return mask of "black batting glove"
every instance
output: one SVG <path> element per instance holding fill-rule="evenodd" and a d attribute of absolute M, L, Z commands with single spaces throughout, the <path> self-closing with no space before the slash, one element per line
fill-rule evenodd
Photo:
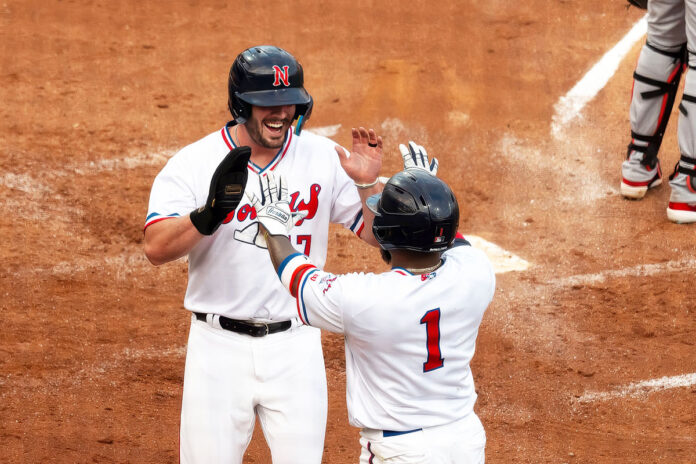
<path fill-rule="evenodd" d="M 248 175 L 247 165 L 251 154 L 251 147 L 241 146 L 230 151 L 216 169 L 212 177 L 208 196 L 206 204 L 190 213 L 191 222 L 202 235 L 212 235 L 227 217 L 231 213 L 236 209 L 243 197 Z"/>

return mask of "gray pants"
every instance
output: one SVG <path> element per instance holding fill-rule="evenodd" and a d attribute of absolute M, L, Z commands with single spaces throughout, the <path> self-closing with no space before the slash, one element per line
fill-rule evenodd
<path fill-rule="evenodd" d="M 687 44 L 689 64 L 696 68 L 696 0 L 649 0 L 648 5 L 648 25 L 647 42 L 642 49 L 636 69 L 636 73 L 658 82 L 668 83 L 675 78 L 675 74 L 679 73 L 680 61 L 664 53 L 678 53 L 683 45 Z M 665 125 L 669 115 L 665 107 L 667 94 L 645 98 L 645 93 L 657 90 L 655 85 L 637 79 L 634 85 L 630 111 L 631 128 L 634 133 L 647 136 L 654 136 L 661 123 Z M 680 114 L 678 125 L 679 148 L 682 154 L 693 158 L 696 154 L 695 143 L 696 127 L 696 103 L 682 101 L 688 115 Z M 684 94 L 696 96 L 696 73 L 687 71 L 685 82 Z M 636 145 L 645 144 L 637 140 Z"/>

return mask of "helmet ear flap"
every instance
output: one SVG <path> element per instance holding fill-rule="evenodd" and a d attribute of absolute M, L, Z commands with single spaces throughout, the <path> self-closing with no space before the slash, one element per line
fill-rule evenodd
<path fill-rule="evenodd" d="M 313 99 L 310 94 L 310 100 L 308 104 L 307 103 L 306 108 L 303 115 L 304 117 L 304 121 L 308 120 L 310 117 L 312 112 L 313 106 Z"/>
<path fill-rule="evenodd" d="M 235 93 L 231 94 L 228 100 L 228 106 L 230 111 L 233 116 L 236 123 L 239 124 L 243 124 L 247 121 L 251 114 L 251 105 L 245 102 L 239 97 L 238 92 L 233 92 Z"/>
<path fill-rule="evenodd" d="M 295 134 L 298 135 L 300 134 L 303 128 L 304 124 L 309 118 L 311 114 L 313 106 L 313 99 L 310 95 L 310 102 L 306 105 L 298 105 L 296 110 L 295 117 L 297 121 L 295 129 Z"/>

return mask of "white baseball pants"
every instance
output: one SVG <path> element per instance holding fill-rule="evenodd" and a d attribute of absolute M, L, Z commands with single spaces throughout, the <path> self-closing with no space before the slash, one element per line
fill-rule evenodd
<path fill-rule="evenodd" d="M 256 338 L 216 328 L 193 318 L 189 335 L 185 368 L 180 435 L 180 463 L 185 464 L 240 464 L 252 436 L 256 415 L 258 416 L 275 464 L 320 463 L 323 454 L 327 409 L 327 389 L 319 329 L 301 326 L 282 332 Z"/>
<path fill-rule="evenodd" d="M 383 430 L 362 429 L 360 433 L 361 452 L 360 459 L 360 464 L 483 464 L 485 460 L 485 448 L 486 438 L 484 429 L 477 415 L 473 412 L 464 418 L 446 425 L 426 428 L 414 432 L 388 437 L 383 437 Z"/>

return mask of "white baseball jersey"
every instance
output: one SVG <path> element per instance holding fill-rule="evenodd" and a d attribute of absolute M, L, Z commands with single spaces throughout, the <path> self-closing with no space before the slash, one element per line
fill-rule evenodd
<path fill-rule="evenodd" d="M 300 278 L 296 296 L 298 313 L 304 323 L 334 332 L 345 333 L 348 414 L 351 425 L 373 429 L 402 431 L 441 425 L 463 418 L 473 411 L 476 395 L 469 364 L 474 354 L 476 337 L 484 313 L 494 294 L 495 278 L 492 266 L 484 253 L 470 246 L 464 241 L 456 240 L 456 246 L 442 254 L 444 262 L 435 272 L 415 276 L 399 267 L 378 275 L 358 273 L 335 275 L 322 271 L 297 255 L 287 258 L 277 271 L 284 284 Z"/>
<path fill-rule="evenodd" d="M 258 227 L 255 211 L 244 198 L 236 210 L 233 218 L 228 218 L 213 235 L 204 237 L 189 253 L 189 277 L 184 306 L 191 311 L 223 315 L 234 319 L 287 320 L 295 317 L 294 302 L 275 276 L 267 251 L 254 245 Z M 249 162 L 249 174 L 246 189 L 260 198 L 259 177 L 270 171 L 285 175 L 288 181 L 291 209 L 308 211 L 308 216 L 292 230 L 292 245 L 322 266 L 326 258 L 329 222 L 342 224 L 359 235 L 363 226 L 361 201 L 353 183 L 342 168 L 334 149 L 335 143 L 328 139 L 305 131 L 296 136 L 290 127 L 284 144 L 272 161 L 265 168 Z M 184 148 L 172 157 L 155 179 L 151 193 L 145 228 L 154 223 L 171 217 L 184 216 L 206 203 L 213 173 L 222 160 L 235 145 L 230 135 L 229 125 Z"/>

